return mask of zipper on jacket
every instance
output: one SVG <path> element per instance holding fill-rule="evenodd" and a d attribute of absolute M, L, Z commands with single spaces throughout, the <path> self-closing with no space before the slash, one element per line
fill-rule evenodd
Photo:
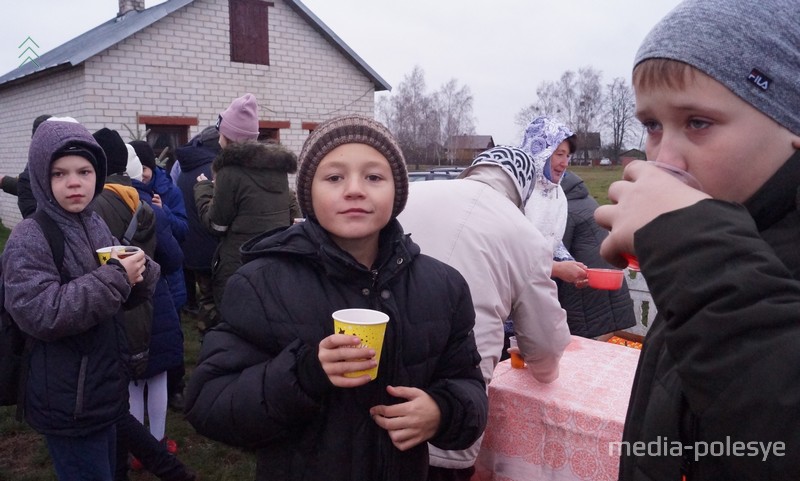
<path fill-rule="evenodd" d="M 84 218 L 78 214 L 78 220 L 82 228 L 86 238 L 87 243 L 92 251 L 94 252 L 96 248 L 95 247 L 92 242 L 92 238 L 89 233 L 84 221 Z M 99 258 L 94 254 L 95 261 L 100 265 Z"/>
<path fill-rule="evenodd" d="M 371 297 L 374 299 L 373 303 L 373 307 L 378 308 L 380 307 L 380 303 L 378 293 L 378 283 L 379 269 L 371 269 L 370 272 L 372 279 Z"/>

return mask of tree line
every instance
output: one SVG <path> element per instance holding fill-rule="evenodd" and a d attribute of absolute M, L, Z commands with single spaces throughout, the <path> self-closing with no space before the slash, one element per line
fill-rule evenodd
<path fill-rule="evenodd" d="M 417 164 L 439 164 L 446 154 L 445 148 L 449 139 L 455 135 L 471 135 L 475 133 L 475 120 L 473 116 L 473 97 L 469 86 L 462 86 L 453 78 L 431 93 L 427 93 L 424 71 L 419 66 L 415 66 L 411 73 L 406 75 L 396 88 L 391 96 L 379 98 L 376 104 L 376 118 L 384 123 L 396 137 L 407 159 Z"/>
<path fill-rule="evenodd" d="M 536 89 L 536 101 L 520 110 L 514 122 L 523 129 L 531 119 L 538 115 L 546 115 L 558 118 L 566 124 L 581 137 L 586 138 L 587 134 L 597 132 L 607 141 L 602 144 L 604 154 L 615 161 L 628 145 L 638 147 L 642 137 L 642 129 L 635 117 L 635 106 L 633 90 L 624 78 L 618 77 L 604 87 L 601 83 L 602 73 L 592 67 L 581 67 L 577 72 L 569 70 L 563 73 L 557 81 L 544 81 Z M 589 160 L 588 147 L 585 143 L 577 153 L 577 158 Z"/>
<path fill-rule="evenodd" d="M 515 123 L 523 130 L 530 120 L 541 114 L 555 117 L 566 123 L 581 138 L 586 138 L 591 133 L 601 133 L 603 155 L 615 160 L 629 146 L 638 148 L 642 138 L 642 127 L 636 119 L 633 90 L 624 78 L 616 77 L 608 84 L 602 85 L 602 72 L 588 65 L 575 71 L 567 70 L 555 81 L 544 81 L 537 87 L 535 102 L 520 109 L 515 117 Z M 395 136 L 409 161 L 418 164 L 437 164 L 446 159 L 448 142 L 455 135 L 474 135 L 476 119 L 473 115 L 473 96 L 469 87 L 452 78 L 432 93 L 428 93 L 423 68 L 417 66 L 401 80 L 392 95 L 380 97 L 376 103 L 376 118 L 386 124 Z M 584 148 L 576 153 L 575 160 L 590 159 L 588 145 L 580 142 Z"/>

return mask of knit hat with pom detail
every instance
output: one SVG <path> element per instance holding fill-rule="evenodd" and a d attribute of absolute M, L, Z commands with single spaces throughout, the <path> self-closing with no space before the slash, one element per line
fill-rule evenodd
<path fill-rule="evenodd" d="M 402 151 L 391 132 L 381 123 L 363 115 L 352 114 L 333 118 L 319 125 L 307 138 L 298 158 L 297 193 L 299 204 L 305 215 L 315 219 L 311 196 L 311 185 L 317 168 L 324 157 L 333 150 L 342 145 L 354 143 L 366 144 L 374 148 L 386 158 L 392 170 L 395 192 L 392 218 L 397 217 L 406 205 L 408 193 L 408 178 L 406 164 Z"/>

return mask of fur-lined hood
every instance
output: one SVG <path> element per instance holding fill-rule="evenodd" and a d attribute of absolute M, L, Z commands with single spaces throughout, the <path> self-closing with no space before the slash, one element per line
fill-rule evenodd
<path fill-rule="evenodd" d="M 261 143 L 254 141 L 231 142 L 227 147 L 223 149 L 213 162 L 212 169 L 215 173 L 227 166 L 239 166 L 245 168 L 257 170 L 275 170 L 288 173 L 296 173 L 298 166 L 297 155 L 279 143 Z"/>

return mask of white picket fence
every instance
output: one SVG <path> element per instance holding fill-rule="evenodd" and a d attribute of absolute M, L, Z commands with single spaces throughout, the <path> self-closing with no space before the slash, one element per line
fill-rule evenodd
<path fill-rule="evenodd" d="M 633 309 L 638 323 L 634 326 L 624 331 L 643 336 L 647 333 L 652 322 L 655 318 L 657 310 L 651 296 L 646 282 L 641 273 L 624 269 L 626 280 L 633 303 Z"/>

